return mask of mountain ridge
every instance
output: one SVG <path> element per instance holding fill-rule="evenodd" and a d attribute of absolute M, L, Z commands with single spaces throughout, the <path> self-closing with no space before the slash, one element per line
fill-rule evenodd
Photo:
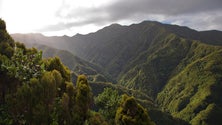
<path fill-rule="evenodd" d="M 222 88 L 220 82 L 222 78 L 220 74 L 222 65 L 221 59 L 222 45 L 222 31 L 198 31 L 185 27 L 175 25 L 163 24 L 153 21 L 144 21 L 144 22 L 127 26 L 123 26 L 116 24 L 108 26 L 96 32 L 85 35 L 76 35 L 72 37 L 44 37 L 41 43 L 51 45 L 56 48 L 61 48 L 70 52 L 91 63 L 95 63 L 103 68 L 105 72 L 109 73 L 116 83 L 117 85 L 121 85 L 129 89 L 140 91 L 152 97 L 157 103 L 160 109 L 162 109 L 177 118 L 182 119 L 194 125 L 199 124 L 219 125 L 221 122 L 217 116 L 214 113 L 216 109 L 219 116 L 222 112 L 222 101 L 218 100 L 218 97 L 220 97 Z M 28 41 L 36 41 L 31 39 L 25 39 L 21 36 L 11 35 L 16 39 L 28 43 Z M 219 121 L 214 122 L 214 118 Z"/>

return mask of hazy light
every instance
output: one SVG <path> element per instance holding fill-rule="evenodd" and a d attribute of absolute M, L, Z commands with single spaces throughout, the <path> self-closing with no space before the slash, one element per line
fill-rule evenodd
<path fill-rule="evenodd" d="M 222 20 L 221 12 L 222 10 L 220 5 L 222 2 L 218 1 L 216 3 L 208 1 L 196 0 L 195 4 L 192 0 L 183 1 L 185 0 L 164 0 L 166 1 L 158 0 L 0 0 L 0 18 L 6 21 L 7 25 L 7 29 L 9 33 L 43 33 L 46 35 L 67 35 L 72 36 L 77 33 L 85 34 L 90 32 L 94 32 L 99 29 L 112 23 L 118 23 L 124 25 L 129 25 L 133 23 L 137 23 L 141 22 L 145 20 L 151 20 L 187 26 L 193 28 L 200 30 L 204 30 L 215 29 L 222 30 L 221 20 Z"/>

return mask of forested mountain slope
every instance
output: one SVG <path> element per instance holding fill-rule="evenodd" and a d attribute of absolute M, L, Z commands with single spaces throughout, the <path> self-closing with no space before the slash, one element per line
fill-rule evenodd
<path fill-rule="evenodd" d="M 82 58 L 103 68 L 104 71 L 111 75 L 118 85 L 122 85 L 128 89 L 137 90 L 150 96 L 157 102 L 157 106 L 163 111 L 168 112 L 175 117 L 182 119 L 194 125 L 204 124 L 211 125 L 220 125 L 222 121 L 218 116 L 220 116 L 222 112 L 222 101 L 220 98 L 222 94 L 222 82 L 221 84 L 222 72 L 221 68 L 222 66 L 222 46 L 222 31 L 197 31 L 184 27 L 173 25 L 162 24 L 157 22 L 145 21 L 139 24 L 133 24 L 129 26 L 122 26 L 118 24 L 113 24 L 102 29 L 96 32 L 85 35 L 78 34 L 72 37 L 62 36 L 64 37 L 45 37 L 41 35 L 31 34 L 35 37 L 28 35 L 14 34 L 13 36 L 16 40 L 23 41 L 27 44 L 31 41 L 39 40 L 41 44 L 51 45 L 56 48 L 64 49 Z"/>
<path fill-rule="evenodd" d="M 94 64 L 88 62 L 74 55 L 68 51 L 64 50 L 61 50 L 49 47 L 44 45 L 40 45 L 36 44 L 35 47 L 43 52 L 43 58 L 48 58 L 58 56 L 64 64 L 65 65 L 73 72 L 73 75 L 77 75 L 84 74 L 88 76 L 88 80 L 94 82 L 108 82 L 106 81 L 112 82 L 112 79 L 109 78 L 107 73 L 103 72 L 103 69 L 100 67 Z M 75 78 L 74 80 L 76 80 Z"/>
<path fill-rule="evenodd" d="M 190 40 L 200 40 L 204 43 L 221 45 L 222 37 L 222 32 L 218 31 L 208 31 L 200 32 L 184 27 L 173 25 L 162 24 L 157 22 L 145 21 L 139 24 L 135 24 L 128 26 L 122 26 L 118 24 L 113 24 L 102 29 L 96 32 L 85 35 L 78 34 L 72 37 L 65 36 L 59 37 L 45 37 L 39 34 L 29 34 L 25 35 L 19 34 L 14 34 L 12 35 L 16 40 L 25 42 L 26 43 L 36 43 L 37 40 L 39 44 L 44 44 L 58 49 L 67 50 L 80 57 L 90 62 L 100 65 L 115 78 L 117 78 L 122 70 L 123 70 L 127 67 L 128 63 L 135 59 L 139 55 L 148 49 L 153 47 L 154 44 L 158 44 L 160 40 L 165 39 L 171 34 Z"/>
<path fill-rule="evenodd" d="M 141 106 L 135 98 L 122 93 L 122 97 L 117 91 L 107 87 L 96 99 L 96 104 L 94 103 L 94 99 L 91 88 L 87 80 L 87 75 L 79 75 L 75 85 L 71 80 L 71 71 L 62 63 L 58 57 L 42 59 L 42 52 L 34 48 L 27 49 L 24 44 L 14 41 L 11 36 L 7 32 L 5 22 L 0 18 L 0 94 L 0 124 L 5 125 L 74 125 L 84 125 L 88 124 L 92 125 L 125 124 L 134 124 L 155 125 L 155 123 L 151 120 L 147 111 L 143 106 Z M 92 110 L 92 106 L 93 104 L 99 106 L 99 111 Z M 108 94 L 110 93 L 116 93 L 111 96 L 106 94 L 105 90 L 109 90 Z M 106 107 L 112 105 L 112 109 L 107 109 Z"/>

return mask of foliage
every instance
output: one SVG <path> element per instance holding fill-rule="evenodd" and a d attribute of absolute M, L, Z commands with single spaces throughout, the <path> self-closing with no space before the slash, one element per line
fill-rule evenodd
<path fill-rule="evenodd" d="M 64 79 L 64 80 L 69 82 L 71 81 L 71 77 L 70 70 L 65 66 L 64 66 L 58 57 L 54 57 L 56 58 L 49 58 L 49 59 L 45 61 L 46 66 L 45 66 L 47 71 L 51 71 L 55 70 L 59 71 Z"/>
<path fill-rule="evenodd" d="M 15 124 L 24 125 L 22 124 L 40 125 L 40 124 L 44 125 L 49 124 L 54 125 L 59 124 L 64 125 L 77 124 L 81 125 L 89 120 L 90 110 L 90 106 L 92 102 L 92 97 L 91 90 L 87 81 L 86 76 L 78 76 L 77 87 L 75 87 L 71 81 L 71 77 L 70 70 L 61 63 L 60 59 L 58 57 L 42 60 L 42 52 L 38 52 L 35 48 L 27 49 L 24 44 L 19 43 L 15 43 L 7 33 L 4 27 L 5 23 L 0 20 L 0 36 L 1 34 L 0 41 L 0 64 L 0 82 L 0 87 L 1 91 L 0 95 L 0 124 L 7 124 L 5 125 Z M 99 119 L 96 121 L 102 121 L 99 115 L 95 115 L 95 117 L 90 117 L 90 118 L 95 119 Z"/>
<path fill-rule="evenodd" d="M 104 91 L 95 98 L 95 103 L 99 108 L 99 113 L 101 113 L 101 115 L 105 117 L 105 119 L 111 123 L 112 125 L 114 122 L 114 120 L 117 108 L 118 108 L 120 101 L 121 98 L 117 90 L 114 90 L 110 88 L 104 88 Z"/>
<path fill-rule="evenodd" d="M 117 110 L 115 120 L 116 125 L 156 125 L 150 119 L 147 112 L 141 105 L 137 104 L 136 100 L 132 97 L 126 96 L 128 95 L 123 95 L 120 105 L 120 106 Z"/>
<path fill-rule="evenodd" d="M 13 54 L 15 43 L 13 39 L 11 37 L 7 32 L 6 30 L 6 26 L 5 22 L 1 19 L 0 20 L 0 54 L 6 55 L 6 56 L 10 58 Z"/>
<path fill-rule="evenodd" d="M 222 109 L 215 104 L 209 104 L 206 109 L 202 111 L 193 119 L 192 119 L 191 123 L 194 124 L 203 125 L 207 124 L 212 125 L 217 125 L 222 124 L 221 118 L 220 117 L 222 114 Z"/>
<path fill-rule="evenodd" d="M 88 120 L 89 115 L 89 111 L 92 100 L 92 95 L 91 90 L 87 81 L 87 79 L 85 75 L 79 75 L 77 81 L 77 87 L 76 102 L 77 110 L 79 113 L 79 118 L 78 116 L 77 121 L 81 121 L 84 122 L 87 118 Z M 84 124 L 82 123 L 80 122 L 80 124 Z"/>
<path fill-rule="evenodd" d="M 92 63 L 90 63 L 80 58 L 68 51 L 56 49 L 48 46 L 42 45 L 36 45 L 35 47 L 43 51 L 43 58 L 49 58 L 53 57 L 58 56 L 63 63 L 65 65 L 76 74 L 78 75 L 82 74 L 86 74 L 88 78 L 89 81 L 107 81 L 108 77 L 107 79 L 108 74 L 104 72 L 102 68 Z M 75 80 L 74 80 L 75 82 L 77 81 Z M 109 80 L 111 81 L 110 78 Z"/>
<path fill-rule="evenodd" d="M 88 119 L 87 124 L 92 125 L 108 125 L 108 124 L 99 113 L 91 112 L 90 114 L 89 121 Z"/>
<path fill-rule="evenodd" d="M 5 105 L 0 105 L 0 124 L 3 125 L 12 125 L 13 124 L 13 120 L 8 111 L 8 107 Z"/>
<path fill-rule="evenodd" d="M 150 109 L 149 111 L 149 115 L 152 120 L 153 121 L 158 125 L 190 125 L 189 122 L 187 122 L 181 119 L 177 118 L 174 117 L 167 112 L 164 112 L 158 109 L 154 108 L 155 109 Z"/>
<path fill-rule="evenodd" d="M 173 114 L 173 116 L 180 118 L 190 123 L 195 124 L 205 123 L 205 120 L 202 116 L 210 115 L 214 110 L 209 110 L 209 107 L 213 101 L 215 103 L 216 107 L 222 104 L 221 100 L 219 98 L 222 94 L 220 90 L 222 87 L 220 83 L 222 77 L 220 73 L 222 70 L 222 65 L 221 67 L 222 62 L 221 58 L 222 51 L 220 50 L 206 55 L 199 59 L 193 62 L 188 65 L 178 74 L 171 79 L 169 81 L 161 93 L 158 94 L 157 100 L 160 105 L 164 111 L 168 111 Z M 209 122 L 210 121 L 215 118 L 208 117 Z M 212 49 L 209 46 L 208 49 Z"/>
<path fill-rule="evenodd" d="M 0 30 L 6 30 L 6 25 L 4 21 L 5 20 L 0 19 Z"/>
<path fill-rule="evenodd" d="M 53 56 L 58 55 L 62 61 L 58 57 L 41 60 L 41 53 L 34 49 L 28 49 L 22 44 L 16 43 L 7 32 L 5 22 L 0 19 L 0 63 L 1 67 L 0 72 L 0 124 L 59 124 L 64 125 L 75 124 L 79 125 L 86 124 L 106 124 L 102 116 L 97 113 L 91 113 L 92 101 L 92 96 L 91 91 L 97 94 L 103 90 L 107 86 L 118 91 L 121 94 L 126 93 L 130 95 L 134 95 L 135 99 L 130 97 L 126 97 L 122 100 L 118 109 L 116 113 L 116 123 L 121 124 L 144 124 L 148 124 L 147 119 L 150 121 L 146 112 L 137 102 L 147 102 L 151 105 L 143 105 L 143 106 L 160 108 L 163 111 L 150 110 L 149 115 L 156 124 L 164 124 L 165 121 L 169 124 L 187 124 L 187 122 L 194 125 L 199 124 L 221 124 L 221 109 L 222 101 L 220 97 L 222 96 L 221 75 L 222 69 L 221 62 L 222 48 L 219 46 L 213 46 L 202 43 L 221 45 L 222 36 L 220 31 L 214 31 L 198 32 L 187 28 L 176 26 L 161 24 L 157 22 L 145 22 L 128 26 L 112 25 L 92 34 L 84 35 L 77 35 L 73 37 L 54 37 L 50 38 L 39 35 L 37 38 L 47 44 L 47 40 L 53 40 L 53 44 L 48 45 L 72 52 L 87 61 L 78 58 L 66 51 L 58 50 L 50 50 L 46 53 Z M 90 88 L 86 76 L 79 76 L 76 86 L 71 82 L 71 71 L 62 64 L 64 63 L 74 71 L 72 74 L 75 78 L 79 74 L 87 74 L 88 80 L 93 81 L 92 90 Z M 35 61 L 32 57 L 33 66 L 26 58 L 39 53 L 39 58 Z M 100 113 L 104 109 L 108 107 L 104 104 L 97 107 Z M 107 102 L 114 105 L 113 100 L 101 100 L 101 102 Z M 103 83 L 106 81 L 112 81 L 119 84 Z M 32 70 L 26 70 L 26 65 Z M 25 39 L 34 37 L 22 37 Z M 24 66 L 22 60 L 26 60 Z M 113 120 L 108 117 L 104 119 Z M 113 77 L 109 79 L 109 74 Z M 39 70 L 37 64 L 41 67 Z M 28 40 L 32 42 L 36 40 Z"/>
<path fill-rule="evenodd" d="M 1 42 L 0 45 L 0 50 L 1 54 L 6 55 L 9 59 L 12 55 L 13 57 L 14 49 L 8 44 L 10 43 L 5 42 Z"/>
<path fill-rule="evenodd" d="M 7 103 L 10 107 L 10 112 L 14 118 L 14 122 L 18 124 L 22 124 L 19 122 L 23 121 L 25 125 L 26 124 L 37 124 L 50 123 L 49 118 L 50 120 L 50 115 L 53 109 L 52 107 L 55 102 L 56 94 L 56 88 L 54 78 L 51 72 L 45 72 L 40 80 L 33 78 L 27 83 L 18 88 L 16 93 L 9 95 L 8 94 Z"/>
<path fill-rule="evenodd" d="M 155 98 L 157 93 L 161 91 L 162 87 L 164 87 L 168 78 L 172 75 L 171 74 L 179 63 L 184 57 L 189 49 L 189 46 L 190 42 L 174 35 L 170 35 L 165 38 L 167 39 L 160 40 L 161 44 L 155 44 L 147 51 L 140 55 L 134 60 L 132 64 L 127 67 L 128 71 L 123 73 L 119 79 L 119 83 L 131 89 L 137 89 L 146 93 L 154 98 Z"/>
<path fill-rule="evenodd" d="M 9 76 L 13 76 L 21 81 L 28 81 L 32 78 L 39 78 L 42 74 L 44 71 L 44 65 L 41 60 L 42 60 L 42 56 L 41 52 L 37 52 L 34 50 L 30 50 L 30 52 L 26 54 L 24 54 L 24 52 L 25 50 L 18 48 L 17 48 L 14 54 L 11 58 L 12 59 L 7 59 L 3 60 L 2 64 L 1 65 L 1 69 L 6 71 L 7 72 Z"/>

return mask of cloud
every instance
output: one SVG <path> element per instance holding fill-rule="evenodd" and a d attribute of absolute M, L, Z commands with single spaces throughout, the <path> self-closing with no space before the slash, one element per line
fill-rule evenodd
<path fill-rule="evenodd" d="M 78 27 L 91 24 L 100 26 L 103 25 L 108 25 L 114 22 L 134 22 L 138 23 L 144 20 L 154 20 L 176 24 L 188 26 L 199 30 L 212 29 L 212 28 L 222 30 L 221 22 L 222 18 L 221 14 L 222 12 L 222 0 L 117 0 L 112 2 L 108 2 L 105 4 L 100 4 L 100 6 L 93 5 L 89 6 L 84 6 L 84 4 L 80 6 L 76 6 L 75 3 L 70 3 L 70 1 L 63 0 L 61 6 L 57 11 L 55 15 L 59 22 L 56 24 L 48 26 L 38 31 L 57 31 L 62 30 L 67 28 Z"/>
<path fill-rule="evenodd" d="M 192 14 L 183 15 L 179 16 L 173 16 L 169 18 L 168 22 L 171 22 L 171 24 L 174 24 L 188 26 L 197 30 L 211 30 L 213 29 L 222 30 L 222 26 L 221 24 L 222 18 L 221 11 L 211 11 L 207 12 L 203 12 Z"/>
<path fill-rule="evenodd" d="M 109 7 L 109 11 L 114 15 L 131 15 L 137 13 L 156 14 L 170 15 L 174 15 L 194 13 L 202 12 L 204 11 L 221 10 L 222 1 L 220 0 L 122 0 L 120 1 L 115 3 Z"/>
<path fill-rule="evenodd" d="M 207 21 L 211 19 L 217 18 L 217 19 L 222 17 L 217 17 L 219 12 L 221 16 L 222 10 L 222 1 L 220 0 L 122 0 L 122 1 L 114 3 L 114 4 L 109 6 L 107 10 L 107 11 L 110 15 L 110 17 L 114 20 L 129 19 L 129 20 L 141 17 L 143 17 L 143 19 L 150 19 L 160 21 L 166 21 L 171 22 L 168 20 L 172 20 L 173 22 L 181 20 L 180 18 L 182 18 L 185 23 L 181 23 L 181 25 L 185 25 L 187 21 L 192 22 L 192 18 L 199 18 L 194 21 L 202 22 L 207 20 L 202 20 L 202 18 L 208 17 Z M 215 21 L 211 23 L 216 23 L 220 24 L 221 23 Z M 161 15 L 161 20 L 160 20 L 155 17 L 160 17 Z M 217 15 L 213 14 L 217 12 Z M 173 19 L 177 19 L 178 20 L 173 20 Z"/>
<path fill-rule="evenodd" d="M 58 31 L 60 31 L 66 29 L 70 29 L 74 27 L 80 27 L 86 25 L 94 24 L 95 25 L 101 26 L 102 24 L 103 21 L 103 23 L 104 25 L 106 21 L 109 22 L 106 18 L 102 17 L 92 17 L 90 18 L 85 18 L 87 19 L 83 18 L 78 20 L 71 21 L 73 20 L 66 22 L 58 22 L 58 23 L 46 26 L 40 29 L 38 29 L 35 31 L 42 32 Z M 98 23 L 98 20 L 102 20 L 102 23 L 101 21 L 99 25 Z"/>

